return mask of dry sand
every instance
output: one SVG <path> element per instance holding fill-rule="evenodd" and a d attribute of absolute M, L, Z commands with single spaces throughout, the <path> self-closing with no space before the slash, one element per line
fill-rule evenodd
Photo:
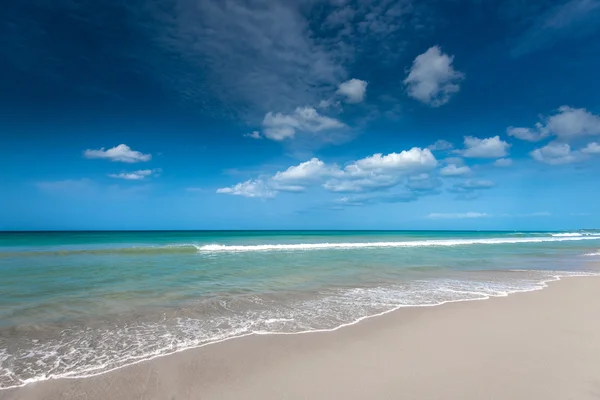
<path fill-rule="evenodd" d="M 456 303 L 435 307 L 406 308 L 335 331 L 295 335 L 269 335 L 240 338 L 155 359 L 91 378 L 54 380 L 33 384 L 13 391 L 0 391 L 0 399 L 290 399 L 575 399 L 600 399 L 600 277 L 588 278 L 571 278 L 553 283 L 545 290 L 482 301 Z"/>

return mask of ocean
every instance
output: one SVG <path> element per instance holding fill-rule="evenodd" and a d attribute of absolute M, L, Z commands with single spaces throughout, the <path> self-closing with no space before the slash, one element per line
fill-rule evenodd
<path fill-rule="evenodd" d="M 0 388 L 4 389 L 53 378 L 91 376 L 154 357 L 249 334 L 286 334 L 337 329 L 369 317 L 407 306 L 432 306 L 455 301 L 477 300 L 544 288 L 546 282 L 562 277 L 597 274 L 600 270 L 600 231 L 553 232 L 378 231 L 145 231 L 141 232 L 40 232 L 0 233 Z"/>

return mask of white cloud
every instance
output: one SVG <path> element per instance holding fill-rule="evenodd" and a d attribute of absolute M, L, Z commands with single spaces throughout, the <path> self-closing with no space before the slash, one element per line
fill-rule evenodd
<path fill-rule="evenodd" d="M 429 149 L 423 149 L 415 147 L 407 151 L 405 150 L 399 153 L 392 153 L 385 155 L 378 153 L 372 156 L 361 159 L 343 169 L 347 173 L 354 175 L 358 175 L 363 174 L 369 171 L 390 171 L 390 170 L 414 173 L 425 170 L 430 170 L 436 167 L 437 161 Z"/>
<path fill-rule="evenodd" d="M 531 157 L 535 159 L 536 161 L 552 165 L 558 165 L 572 163 L 579 160 L 578 153 L 572 152 L 569 144 L 556 142 L 552 142 L 541 148 L 536 149 L 530 152 Z"/>
<path fill-rule="evenodd" d="M 343 169 L 332 175 L 334 177 L 323 185 L 325 189 L 336 192 L 358 192 L 376 190 L 393 187 L 399 183 L 402 177 L 413 175 L 432 170 L 437 166 L 437 161 L 429 149 L 423 149 L 415 147 L 409 150 L 385 155 L 379 153 L 358 160 L 348 165 Z"/>
<path fill-rule="evenodd" d="M 458 92 L 460 88 L 459 83 L 464 77 L 462 73 L 455 70 L 452 65 L 453 57 L 443 53 L 438 46 L 433 46 L 424 53 L 417 56 L 414 61 L 407 77 L 404 81 L 409 95 L 417 100 L 434 107 L 440 106 L 448 102 L 452 94 Z"/>
<path fill-rule="evenodd" d="M 475 158 L 497 158 L 504 157 L 508 154 L 508 150 L 511 145 L 506 142 L 501 140 L 499 136 L 481 139 L 475 137 L 467 136 L 464 139 L 465 149 L 460 152 L 464 157 Z"/>
<path fill-rule="evenodd" d="M 359 103 L 363 101 L 365 95 L 368 82 L 362 80 L 356 79 L 351 79 L 347 81 L 340 84 L 337 93 L 345 97 L 345 101 L 348 103 Z"/>
<path fill-rule="evenodd" d="M 436 151 L 448 150 L 453 148 L 453 144 L 445 140 L 437 140 L 435 143 L 427 147 L 429 150 Z"/>
<path fill-rule="evenodd" d="M 276 196 L 276 192 L 271 189 L 260 179 L 250 180 L 235 185 L 231 187 L 227 187 L 218 189 L 215 193 L 235 195 L 246 197 L 255 198 L 272 198 Z"/>
<path fill-rule="evenodd" d="M 290 114 L 276 113 L 268 112 L 263 119 L 263 134 L 266 138 L 278 141 L 293 138 L 297 132 L 308 132 L 313 133 L 336 129 L 341 129 L 347 126 L 337 119 L 321 115 L 312 107 L 297 107 L 294 112 Z"/>
<path fill-rule="evenodd" d="M 259 131 L 252 131 L 254 132 L 244 134 L 243 136 L 246 137 L 254 139 L 261 139 L 262 137 Z"/>
<path fill-rule="evenodd" d="M 600 154 L 600 144 L 599 144 L 595 142 L 590 142 L 586 147 L 581 150 L 582 153 L 589 154 Z"/>
<path fill-rule="evenodd" d="M 307 186 L 318 183 L 325 177 L 329 177 L 336 173 L 340 169 L 335 165 L 329 166 L 317 158 L 313 158 L 296 166 L 292 166 L 282 172 L 277 172 L 270 180 L 270 185 L 277 190 L 284 191 L 299 192 L 305 190 Z"/>
<path fill-rule="evenodd" d="M 549 135 L 549 132 L 538 122 L 536 125 L 536 129 L 533 129 L 521 127 L 511 127 L 507 128 L 507 132 L 508 136 L 516 137 L 518 139 L 532 142 L 536 142 L 541 140 Z"/>
<path fill-rule="evenodd" d="M 158 175 L 162 172 L 161 169 L 148 169 L 144 170 L 139 170 L 131 172 L 124 172 L 116 174 L 108 174 L 109 177 L 118 179 L 131 180 L 143 180 L 149 177 Z"/>
<path fill-rule="evenodd" d="M 513 164 L 513 160 L 509 158 L 500 158 L 502 159 L 497 159 L 493 164 L 498 167 L 508 167 L 512 165 Z"/>
<path fill-rule="evenodd" d="M 490 215 L 485 213 L 473 212 L 468 212 L 464 213 L 430 213 L 426 218 L 435 219 L 462 219 L 479 218 L 490 217 Z"/>
<path fill-rule="evenodd" d="M 117 146 L 106 150 L 103 148 L 96 150 L 88 149 L 84 151 L 84 157 L 91 159 L 107 159 L 116 162 L 121 162 L 132 163 L 149 161 L 152 157 L 151 154 L 144 154 L 138 151 L 134 151 L 128 146 L 124 144 L 120 144 Z"/>
<path fill-rule="evenodd" d="M 558 113 L 548 118 L 545 127 L 548 131 L 560 138 L 567 140 L 577 136 L 596 135 L 600 135 L 600 117 L 589 112 L 583 108 L 578 109 L 567 106 L 561 106 Z"/>
<path fill-rule="evenodd" d="M 555 114 L 543 119 L 543 123 L 538 121 L 534 129 L 509 127 L 507 130 L 508 135 L 513 136 L 519 139 L 533 142 L 538 141 L 549 136 L 554 136 L 564 142 L 568 142 L 577 137 L 596 135 L 600 135 L 600 116 L 591 113 L 584 108 L 575 108 L 567 106 L 561 106 Z"/>
<path fill-rule="evenodd" d="M 407 151 L 385 155 L 378 153 L 353 162 L 342 168 L 335 164 L 327 164 L 317 158 L 290 167 L 284 171 L 277 172 L 273 176 L 245 182 L 229 188 L 219 189 L 218 193 L 244 195 L 248 197 L 274 197 L 278 191 L 301 192 L 312 186 L 321 185 L 324 189 L 334 192 L 357 192 L 374 191 L 392 187 L 398 185 L 403 178 L 410 177 L 432 170 L 436 167 L 437 161 L 429 149 L 413 148 Z M 267 196 L 259 196 L 254 193 L 267 193 Z"/>
<path fill-rule="evenodd" d="M 454 164 L 449 164 L 441 169 L 440 171 L 440 175 L 445 176 L 451 177 L 452 176 L 459 176 L 467 174 L 471 172 L 471 170 L 468 166 L 464 165 L 462 166 L 458 166 Z"/>

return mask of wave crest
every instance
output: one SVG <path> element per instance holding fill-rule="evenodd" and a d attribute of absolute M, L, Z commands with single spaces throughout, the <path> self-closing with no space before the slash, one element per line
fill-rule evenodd
<path fill-rule="evenodd" d="M 199 246 L 197 251 L 204 252 L 249 252 L 272 251 L 326 250 L 331 249 L 349 249 L 372 248 L 427 247 L 447 247 L 480 244 L 508 244 L 554 242 L 582 240 L 593 240 L 600 239 L 600 236 L 582 236 L 574 237 L 568 236 L 566 237 L 543 237 L 521 238 L 501 238 L 479 239 L 437 240 L 408 241 L 398 242 L 359 242 L 337 243 L 314 243 L 280 244 L 240 245 L 226 245 L 214 244 Z"/>

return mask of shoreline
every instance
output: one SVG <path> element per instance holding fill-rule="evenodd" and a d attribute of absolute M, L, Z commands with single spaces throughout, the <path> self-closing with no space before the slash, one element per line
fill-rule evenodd
<path fill-rule="evenodd" d="M 350 322 L 343 323 L 332 328 L 317 329 L 289 332 L 263 331 L 256 331 L 228 337 L 196 345 L 181 348 L 171 352 L 157 354 L 146 356 L 138 360 L 98 372 L 73 376 L 59 376 L 40 379 L 32 379 L 18 386 L 0 387 L 0 395 L 5 391 L 17 390 L 33 384 L 65 379 L 70 380 L 85 379 L 92 378 L 117 371 L 143 363 L 189 351 L 203 348 L 211 345 L 215 345 L 237 339 L 242 339 L 248 337 L 258 336 L 301 335 L 305 334 L 334 332 L 360 323 L 367 320 L 384 316 L 404 309 L 438 307 L 449 304 L 467 302 L 491 300 L 497 298 L 502 298 L 518 294 L 540 291 L 548 288 L 548 284 L 570 278 L 600 277 L 600 273 L 582 271 L 576 274 L 572 271 L 548 271 L 549 275 L 547 279 L 543 279 L 536 283 L 536 286 L 530 289 L 519 289 L 506 293 L 498 295 L 485 294 L 484 297 L 476 298 L 468 298 L 452 300 L 446 300 L 438 303 L 430 304 L 401 305 L 395 306 L 388 310 L 360 317 Z M 530 272 L 527 270 L 508 270 L 512 272 Z M 560 275 L 560 273 L 571 273 L 575 275 Z"/>
<path fill-rule="evenodd" d="M 591 274 L 589 276 L 569 277 L 578 279 L 564 279 L 546 280 L 540 288 L 512 293 L 505 296 L 495 296 L 484 299 L 457 300 L 437 305 L 403 306 L 377 314 L 361 318 L 356 321 L 330 329 L 300 332 L 280 333 L 251 333 L 236 337 L 226 338 L 220 341 L 208 343 L 191 348 L 182 349 L 173 353 L 161 355 L 84 378 L 71 377 L 51 379 L 30 383 L 20 387 L 0 390 L 0 399 L 71 398 L 63 396 L 62 391 L 66 390 L 70 392 L 75 387 L 80 388 L 93 387 L 105 382 L 135 382 L 140 372 L 162 369 L 164 365 L 170 365 L 175 369 L 183 363 L 192 365 L 202 370 L 205 378 L 210 363 L 200 361 L 208 354 L 212 354 L 219 358 L 218 353 L 223 351 L 227 353 L 235 347 L 240 352 L 248 352 L 248 347 L 267 346 L 278 342 L 313 343 L 324 342 L 327 337 L 336 336 L 344 337 L 353 336 L 355 331 L 361 331 L 368 336 L 372 334 L 370 326 L 385 325 L 390 321 L 405 318 L 409 320 L 420 315 L 435 314 L 451 309 L 464 309 L 485 307 L 489 304 L 501 304 L 512 298 L 512 302 L 532 296 L 537 293 L 555 292 L 562 286 L 578 286 L 561 284 L 557 282 L 582 282 L 588 280 L 600 288 L 600 278 Z M 48 389 L 58 397 L 39 397 L 36 393 L 47 392 Z M 210 386 L 210 382 L 219 381 L 218 376 L 212 379 L 203 379 L 204 383 Z M 263 356 L 262 365 L 266 362 L 265 358 L 277 357 L 278 351 L 271 356 Z M 319 335 L 304 335 L 304 333 L 319 333 Z M 286 348 L 284 353 L 295 352 Z M 240 376 L 246 375 L 240 370 Z M 473 306 L 476 302 L 482 305 Z M 481 302 L 474 300 L 489 300 Z M 250 357 L 260 359 L 260 356 Z M 218 361 L 214 366 L 219 367 Z M 126 398 L 117 396 L 112 398 Z M 312 350 L 310 345 L 307 351 Z"/>

